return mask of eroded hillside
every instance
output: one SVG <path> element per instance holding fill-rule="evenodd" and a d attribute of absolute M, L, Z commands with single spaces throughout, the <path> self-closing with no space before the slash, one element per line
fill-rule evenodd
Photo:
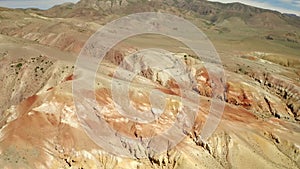
<path fill-rule="evenodd" d="M 300 86 L 299 19 L 288 15 L 238 4 L 227 5 L 202 1 L 150 1 L 106 1 L 83 0 L 76 4 L 63 4 L 44 11 L 32 9 L 22 10 L 0 8 L 0 64 L 0 94 L 0 166 L 7 168 L 194 168 L 279 168 L 300 168 Z M 213 73 L 209 75 L 204 63 L 182 44 L 160 36 L 149 35 L 132 37 L 116 46 L 108 52 L 98 71 L 94 82 L 95 90 L 86 89 L 79 98 L 74 98 L 72 83 L 81 78 L 80 74 L 74 74 L 77 56 L 88 38 L 99 28 L 107 22 L 124 15 L 136 12 L 157 10 L 183 16 L 205 31 L 220 55 L 225 73 L 225 79 L 217 79 Z M 115 135 L 122 134 L 139 141 L 137 147 L 132 147 L 130 143 L 123 140 L 119 140 L 132 159 L 108 153 L 105 148 L 96 144 L 85 131 L 86 128 L 78 118 L 74 99 L 79 99 L 81 106 L 85 108 L 87 116 L 94 114 L 100 117 L 116 131 Z M 177 115 L 183 110 L 191 110 L 194 105 L 199 105 L 191 131 L 184 128 L 180 133 L 186 137 L 178 144 L 162 153 L 154 153 L 142 147 L 144 139 L 162 133 L 176 122 Z M 186 86 L 199 100 L 188 99 L 187 109 L 182 108 L 181 92 L 179 85 L 167 72 L 173 69 L 172 65 L 163 72 L 149 66 L 150 61 L 159 64 L 163 60 L 151 60 L 143 55 L 136 55 L 135 60 L 129 57 L 132 53 L 151 47 L 161 47 L 170 52 L 156 51 L 150 55 L 163 58 L 173 57 L 185 66 L 177 77 L 196 79 L 192 86 Z M 112 89 L 112 81 L 116 81 L 121 86 L 130 83 L 128 96 L 132 106 L 139 110 L 149 110 L 155 118 L 159 111 L 163 112 L 156 120 L 146 124 L 133 121 L 123 116 L 115 104 L 115 98 L 124 98 L 123 104 L 127 104 L 124 93 L 114 93 Z M 206 142 L 201 137 L 201 132 L 209 115 L 214 85 L 225 82 L 225 89 L 221 90 L 219 100 L 224 102 L 225 106 L 221 120 L 216 130 Z M 152 109 L 150 99 L 153 90 L 160 92 L 166 105 L 164 110 Z M 114 76 L 122 62 L 122 75 L 135 73 L 133 67 L 140 66 L 146 68 L 129 81 L 123 76 Z M 98 105 L 103 106 L 103 112 L 91 106 L 90 95 L 94 92 Z M 222 67 L 213 62 L 208 62 L 209 65 L 216 75 Z M 89 119 L 88 123 L 93 125 L 96 119 Z"/>

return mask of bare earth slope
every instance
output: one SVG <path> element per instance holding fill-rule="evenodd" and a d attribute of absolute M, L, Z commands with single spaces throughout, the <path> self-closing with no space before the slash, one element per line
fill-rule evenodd
<path fill-rule="evenodd" d="M 105 1 L 83 0 L 76 4 L 63 4 L 44 11 L 31 9 L 19 10 L 0 8 L 0 93 L 0 168 L 172 168 L 246 168 L 295 169 L 300 168 L 300 61 L 299 18 L 277 12 L 255 8 L 236 3 L 228 5 L 203 1 L 126 1 Z M 126 158 L 110 154 L 93 142 L 84 131 L 85 126 L 81 126 L 77 117 L 72 90 L 72 82 L 81 77 L 73 75 L 74 66 L 77 56 L 87 39 L 99 28 L 106 23 L 121 16 L 140 11 L 159 11 L 180 15 L 194 23 L 204 31 L 213 42 L 221 57 L 226 75 L 226 87 L 222 99 L 225 103 L 224 115 L 217 129 L 206 143 L 199 136 L 209 113 L 213 84 L 219 81 L 210 76 L 200 60 L 182 44 L 165 37 L 148 35 L 133 37 L 123 42 L 110 51 L 97 74 L 95 85 L 96 98 L 99 104 L 104 107 L 105 112 L 97 112 L 114 130 L 133 138 L 142 139 L 164 131 L 176 120 L 176 116 L 181 109 L 180 92 L 176 83 L 168 74 L 149 67 L 131 81 L 129 96 L 133 105 L 140 110 L 152 109 L 149 99 L 151 91 L 155 88 L 166 95 L 166 108 L 157 121 L 147 124 L 134 122 L 121 115 L 115 107 L 111 89 L 112 76 L 121 62 L 127 63 L 129 54 L 137 50 L 152 47 L 163 47 L 187 66 L 196 81 L 192 91 L 200 98 L 199 103 L 189 100 L 188 105 L 196 104 L 200 105 L 196 120 L 191 131 L 181 131 L 187 137 L 175 147 L 161 154 L 156 154 L 131 147 L 124 141 L 124 148 L 136 158 Z M 81 101 L 82 106 L 87 106 L 87 115 L 94 109 L 89 106 L 90 99 L 86 98 Z M 147 66 L 147 59 L 140 55 L 138 64 Z M 121 77 L 115 78 L 121 84 L 129 83 Z M 220 68 L 213 63 L 209 63 L 216 71 Z M 165 52 L 156 52 L 157 56 L 166 56 Z M 132 71 L 130 67 L 126 67 L 124 71 Z M 138 158 L 144 153 L 147 158 Z M 94 91 L 86 90 L 87 95 Z"/>

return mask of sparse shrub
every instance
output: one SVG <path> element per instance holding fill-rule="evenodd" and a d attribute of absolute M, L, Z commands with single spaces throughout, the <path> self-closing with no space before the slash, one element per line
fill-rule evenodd
<path fill-rule="evenodd" d="M 271 35 L 269 35 L 265 37 L 265 39 L 270 40 L 274 40 L 273 36 Z"/>
<path fill-rule="evenodd" d="M 23 64 L 22 63 L 19 63 L 19 65 L 18 63 L 16 67 L 18 68 L 21 68 Z"/>

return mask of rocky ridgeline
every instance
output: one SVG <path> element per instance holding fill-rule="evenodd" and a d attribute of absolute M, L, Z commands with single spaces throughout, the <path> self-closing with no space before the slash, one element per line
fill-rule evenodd
<path fill-rule="evenodd" d="M 300 87 L 295 84 L 291 81 L 287 80 L 283 80 L 286 78 L 277 76 L 269 73 L 259 72 L 255 72 L 252 74 L 250 74 L 250 78 L 251 77 L 257 81 L 269 91 L 275 94 L 280 97 L 282 101 L 284 101 L 286 105 L 289 109 L 294 115 L 295 119 L 299 121 L 300 119 Z"/>
<path fill-rule="evenodd" d="M 243 77 L 237 76 L 231 72 L 227 72 L 228 77 L 225 89 L 219 98 L 232 105 L 239 106 L 252 111 L 256 115 L 263 118 L 267 118 L 271 117 L 282 118 L 286 120 L 299 120 L 299 112 L 300 102 L 299 87 L 294 83 L 287 79 L 268 73 L 264 73 L 264 71 L 253 71 L 249 66 L 245 68 L 240 68 L 237 72 L 246 77 L 250 77 L 252 79 L 244 79 L 244 83 L 242 80 Z M 124 69 L 131 71 L 133 71 L 132 62 L 137 66 L 144 67 L 139 75 L 147 78 L 158 84 L 171 89 L 174 92 L 178 94 L 178 90 L 179 86 L 173 77 L 167 73 L 167 69 L 164 71 L 160 71 L 147 66 L 147 59 L 143 59 L 143 56 L 137 57 L 138 60 L 129 60 L 125 57 L 138 50 L 133 48 L 130 52 L 126 52 L 125 48 L 120 50 L 113 50 L 108 53 L 107 58 L 110 62 L 116 65 L 123 64 Z M 189 72 L 187 76 L 191 77 L 187 79 L 191 82 L 194 77 L 196 81 L 191 88 L 196 92 L 205 97 L 212 97 L 213 88 L 212 87 L 212 83 L 217 83 L 223 80 L 210 77 L 202 62 L 187 54 L 174 54 L 174 57 L 180 60 L 187 67 L 180 72 Z M 261 85 L 256 85 L 254 81 L 258 82 Z M 252 60 L 254 62 L 260 60 L 256 59 Z M 162 52 L 161 55 L 165 55 Z M 212 63 L 211 66 L 215 66 Z M 216 66 L 216 72 L 218 69 Z"/>
<path fill-rule="evenodd" d="M 250 79 L 244 82 L 237 80 L 242 77 L 235 77 L 235 75 L 227 71 L 229 77 L 225 87 L 224 96 L 220 95 L 220 99 L 225 101 L 230 104 L 237 106 L 241 106 L 249 110 L 253 111 L 253 113 L 260 117 L 266 118 L 271 116 L 288 120 L 299 120 L 299 87 L 288 80 L 285 80 L 269 73 L 257 72 L 253 72 L 248 66 L 247 70 L 239 71 L 244 76 L 248 76 L 261 84 L 261 86 L 255 85 Z M 144 68 L 140 75 L 149 79 L 165 87 L 170 88 L 173 92 L 178 93 L 178 85 L 172 76 L 164 71 L 158 71 L 157 69 L 153 69 L 145 64 L 148 62 L 142 57 L 137 57 L 139 61 L 125 60 L 123 58 L 131 53 L 122 52 L 122 50 L 110 51 L 107 58 L 116 65 L 125 64 L 124 68 L 129 71 L 133 69 L 131 64 L 136 62 L 135 66 L 139 65 L 139 66 L 143 65 Z M 187 69 L 189 69 L 190 76 L 194 78 L 196 81 L 191 88 L 203 96 L 212 97 L 213 90 L 210 84 L 219 82 L 220 80 L 210 76 L 201 61 L 196 59 L 193 57 L 186 54 L 174 54 L 173 58 L 176 57 L 185 64 Z M 181 72 L 186 72 L 186 70 L 181 70 Z M 188 81 L 192 81 L 191 77 Z"/>

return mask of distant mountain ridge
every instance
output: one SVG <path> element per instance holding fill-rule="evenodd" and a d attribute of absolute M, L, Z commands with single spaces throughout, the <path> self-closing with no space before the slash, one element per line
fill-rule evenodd
<path fill-rule="evenodd" d="M 242 44 L 253 41 L 252 45 L 260 41 L 264 44 L 269 43 L 278 47 L 274 48 L 279 52 L 292 51 L 292 53 L 298 55 L 300 47 L 300 17 L 288 14 L 283 14 L 279 12 L 250 6 L 239 3 L 235 3 L 225 4 L 217 2 L 211 2 L 204 0 L 112 0 L 108 1 L 102 0 L 82 0 L 77 3 L 66 3 L 55 6 L 47 10 L 31 9 L 16 9 L 0 8 L 0 17 L 1 21 L 0 34 L 17 37 L 19 37 L 43 44 L 57 47 L 63 50 L 79 52 L 86 40 L 102 25 L 126 15 L 141 12 L 160 12 L 173 14 L 185 18 L 193 23 L 207 34 L 212 41 L 218 41 L 231 42 L 235 44 Z M 14 24 L 12 20 L 16 21 L 19 24 Z M 264 47 L 262 50 L 268 49 Z"/>
<path fill-rule="evenodd" d="M 99 16 L 105 16 L 111 14 L 127 14 L 146 11 L 152 11 L 165 10 L 169 8 L 175 8 L 182 13 L 191 12 L 198 17 L 209 20 L 213 23 L 221 22 L 231 17 L 239 17 L 248 24 L 252 24 L 251 20 L 256 17 L 263 17 L 262 20 L 270 18 L 271 21 L 278 21 L 282 24 L 287 24 L 295 26 L 300 28 L 300 17 L 290 14 L 283 14 L 279 12 L 275 11 L 251 6 L 240 3 L 230 3 L 226 4 L 217 2 L 211 2 L 204 0 L 134 0 L 112 0 L 108 1 L 100 0 L 82 0 L 75 4 L 67 3 L 69 4 L 58 5 L 44 12 L 46 15 L 54 17 L 82 17 L 86 16 L 90 17 Z M 269 23 L 277 26 L 281 26 L 277 23 Z M 259 26 L 265 27 L 262 23 L 256 26 Z M 266 13 L 263 15 L 261 14 Z"/>

